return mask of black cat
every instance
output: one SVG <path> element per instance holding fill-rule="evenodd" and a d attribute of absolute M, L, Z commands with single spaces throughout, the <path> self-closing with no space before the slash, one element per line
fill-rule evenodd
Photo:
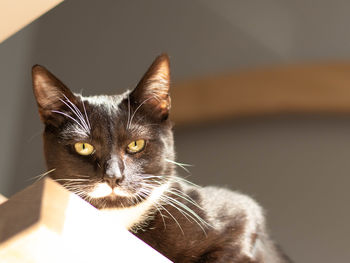
<path fill-rule="evenodd" d="M 260 206 L 249 197 L 236 192 L 214 187 L 199 187 L 177 176 L 175 170 L 175 158 L 172 125 L 168 118 L 170 103 L 169 91 L 170 83 L 170 73 L 168 55 L 161 55 L 154 62 L 133 91 L 127 91 L 121 95 L 84 97 L 78 94 L 74 94 L 59 80 L 42 66 L 33 66 L 33 87 L 41 119 L 46 126 L 43 137 L 46 162 L 52 178 L 102 211 L 102 213 L 115 219 L 116 223 L 123 225 L 137 236 L 170 259 L 176 262 L 253 262 L 281 263 L 289 261 L 276 247 L 267 234 L 263 212 Z"/>

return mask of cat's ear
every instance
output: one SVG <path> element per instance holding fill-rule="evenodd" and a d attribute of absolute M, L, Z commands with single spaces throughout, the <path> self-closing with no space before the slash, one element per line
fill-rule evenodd
<path fill-rule="evenodd" d="M 135 89 L 134 89 L 130 95 L 130 98 L 133 104 L 140 106 L 141 105 L 147 109 L 155 117 L 161 120 L 167 119 L 170 110 L 171 102 L 169 93 L 170 83 L 170 67 L 169 58 L 167 54 L 162 54 L 156 58 L 152 64 L 142 78 Z"/>
<path fill-rule="evenodd" d="M 35 65 L 32 69 L 32 73 L 33 89 L 34 93 L 37 103 L 40 117 L 43 123 L 47 124 L 49 123 L 53 124 L 56 122 L 61 120 L 63 118 L 59 114 L 55 114 L 55 111 L 60 111 L 65 105 L 64 101 L 69 101 L 77 106 L 77 100 L 73 93 L 57 78 L 50 72 L 45 68 L 39 65 Z"/>

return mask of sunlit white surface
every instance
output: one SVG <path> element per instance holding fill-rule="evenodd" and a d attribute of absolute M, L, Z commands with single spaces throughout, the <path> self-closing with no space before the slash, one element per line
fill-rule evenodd
<path fill-rule="evenodd" d="M 67 252 L 71 254 L 74 261 L 69 262 L 170 262 L 170 261 L 139 239 L 133 235 L 124 228 L 112 217 L 106 217 L 99 211 L 87 203 L 82 201 L 78 196 L 71 195 L 65 215 L 65 220 L 61 237 L 62 244 Z M 88 249 L 92 247 L 94 249 Z"/>

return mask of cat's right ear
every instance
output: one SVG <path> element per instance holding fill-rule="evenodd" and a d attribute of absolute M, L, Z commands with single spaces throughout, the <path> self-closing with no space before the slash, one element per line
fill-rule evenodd
<path fill-rule="evenodd" d="M 167 54 L 162 54 L 156 58 L 152 64 L 142 78 L 135 89 L 131 92 L 130 97 L 131 103 L 138 107 L 142 106 L 148 111 L 149 115 L 159 120 L 166 120 L 168 116 L 171 105 L 171 101 L 169 92 L 170 86 L 170 65 L 169 58 Z"/>
<path fill-rule="evenodd" d="M 43 66 L 37 65 L 32 66 L 32 73 L 33 89 L 35 97 L 37 102 L 39 113 L 41 119 L 44 124 L 56 124 L 60 121 L 62 121 L 62 117 L 58 114 L 54 114 L 56 111 L 60 111 L 60 109 L 65 106 L 63 101 L 67 99 L 76 105 L 77 104 L 77 100 L 73 93 L 57 78 Z"/>

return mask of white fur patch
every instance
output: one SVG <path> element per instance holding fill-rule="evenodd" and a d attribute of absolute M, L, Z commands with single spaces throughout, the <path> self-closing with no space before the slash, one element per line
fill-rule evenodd
<path fill-rule="evenodd" d="M 110 220 L 111 219 L 116 222 L 123 226 L 129 230 L 134 226 L 147 220 L 150 211 L 155 208 L 155 205 L 163 194 L 165 190 L 169 187 L 169 184 L 164 184 L 154 189 L 150 196 L 145 200 L 134 206 L 122 208 L 103 209 L 99 211 Z"/>
<path fill-rule="evenodd" d="M 105 197 L 109 195 L 113 192 L 112 188 L 106 183 L 100 183 L 92 190 L 94 191 L 89 192 L 88 195 L 94 198 L 100 198 Z"/>
<path fill-rule="evenodd" d="M 113 191 L 117 196 L 132 197 L 132 196 L 131 194 L 127 192 L 122 190 L 122 189 L 118 187 L 114 187 Z"/>
<path fill-rule="evenodd" d="M 93 198 L 99 198 L 106 197 L 113 193 L 118 196 L 131 197 L 133 195 L 123 190 L 119 187 L 114 187 L 113 189 L 106 183 L 99 183 L 92 191 L 88 193 L 89 196 Z"/>
<path fill-rule="evenodd" d="M 97 96 L 82 97 L 83 101 L 86 101 L 91 104 L 106 109 L 106 111 L 110 114 L 114 113 L 118 111 L 118 107 L 122 100 L 126 98 L 130 91 L 126 91 L 126 92 L 118 96 L 99 95 Z"/>

